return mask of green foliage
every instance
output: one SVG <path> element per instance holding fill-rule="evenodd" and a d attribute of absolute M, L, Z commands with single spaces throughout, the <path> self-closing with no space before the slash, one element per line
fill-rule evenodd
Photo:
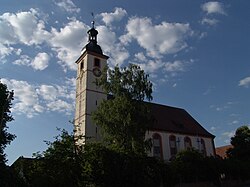
<path fill-rule="evenodd" d="M 84 167 L 83 167 L 87 181 L 89 186 L 98 186 L 102 187 L 111 186 L 115 187 L 146 186 L 159 186 L 161 182 L 161 168 L 160 161 L 153 158 L 149 158 L 145 156 L 140 156 L 136 154 L 129 154 L 115 151 L 104 146 L 100 144 L 94 143 L 85 146 L 84 161 Z"/>
<path fill-rule="evenodd" d="M 15 135 L 8 133 L 7 130 L 8 129 L 7 122 L 9 122 L 13 120 L 13 118 L 10 113 L 12 112 L 10 111 L 12 103 L 11 103 L 13 99 L 13 91 L 8 91 L 7 86 L 4 84 L 0 82 L 0 165 L 5 163 L 6 161 L 6 155 L 4 154 L 4 150 L 9 143 L 14 140 L 15 136 Z"/>
<path fill-rule="evenodd" d="M 105 69 L 103 74 L 101 78 L 97 80 L 97 85 L 102 87 L 102 88 L 106 93 L 111 95 L 115 97 L 122 96 L 135 100 L 142 101 L 146 99 L 150 101 L 152 100 L 152 83 L 148 80 L 149 76 L 142 70 L 141 70 L 139 66 L 133 64 L 129 64 L 129 66 L 122 69 L 121 69 L 117 66 L 116 65 L 114 69 Z"/>
<path fill-rule="evenodd" d="M 48 149 L 41 153 L 34 154 L 35 158 L 32 160 L 32 164 L 28 165 L 28 170 L 26 170 L 25 175 L 26 183 L 30 186 L 59 186 L 63 187 L 70 186 L 82 186 L 81 172 L 80 165 L 82 158 L 81 152 L 77 153 L 75 147 L 75 143 L 74 136 L 70 134 L 66 131 L 62 129 L 60 135 L 56 136 L 54 142 L 46 142 L 48 146 Z"/>
<path fill-rule="evenodd" d="M 196 150 L 192 149 L 188 150 L 186 150 L 178 153 L 175 158 L 171 163 L 171 167 L 173 171 L 174 174 L 175 172 L 176 181 L 179 181 L 179 183 L 193 182 L 210 181 L 216 183 L 218 183 L 220 174 L 218 171 L 219 171 L 219 166 L 215 158 L 211 157 L 205 157 L 200 153 Z"/>
<path fill-rule="evenodd" d="M 250 152 L 250 130 L 248 126 L 242 126 L 237 129 L 235 134 L 234 137 L 231 138 L 231 143 L 233 146 L 233 148 L 229 149 L 228 152 L 227 151 L 229 157 L 232 158 L 241 160 L 250 161 L 250 156 L 249 158 Z"/>
<path fill-rule="evenodd" d="M 134 152 L 138 154 L 144 154 L 148 141 L 145 141 L 145 134 L 152 123 L 152 118 L 149 109 L 143 101 L 145 99 L 152 100 L 152 83 L 148 80 L 148 76 L 138 66 L 130 64 L 127 68 L 121 69 L 116 66 L 113 70 L 109 69 L 107 74 L 102 76 L 101 79 L 97 80 L 97 85 L 103 88 L 106 93 L 112 95 L 112 99 L 105 100 L 99 105 L 97 110 L 92 113 L 92 117 L 96 124 L 100 126 L 103 132 L 104 140 L 113 148 L 120 151 L 129 152 Z"/>
<path fill-rule="evenodd" d="M 73 135 L 68 134 L 64 129 L 59 136 L 57 136 L 54 142 L 47 142 L 49 146 L 47 150 L 42 153 L 35 153 L 36 158 L 32 159 L 27 159 L 21 158 L 13 167 L 19 177 L 19 180 L 23 179 L 24 186 L 38 187 L 43 186 L 62 186 L 60 187 L 69 186 L 77 187 L 92 186 L 97 186 L 101 187 L 110 186 L 159 186 L 161 182 L 163 163 L 156 159 L 136 154 L 129 154 L 111 149 L 99 143 L 88 143 L 81 152 L 74 153 L 74 142 Z M 19 176 L 20 171 L 22 171 L 23 175 Z"/>

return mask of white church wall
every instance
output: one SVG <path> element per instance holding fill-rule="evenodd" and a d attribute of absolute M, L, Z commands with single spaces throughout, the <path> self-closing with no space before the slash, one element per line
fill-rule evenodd
<path fill-rule="evenodd" d="M 171 158 L 170 147 L 169 137 L 173 135 L 174 136 L 176 137 L 176 145 L 177 153 L 181 151 L 185 150 L 185 146 L 184 141 L 185 137 L 189 137 L 191 140 L 192 147 L 198 150 L 201 150 L 201 146 L 200 142 L 201 138 L 203 139 L 205 143 L 206 153 L 207 156 L 214 156 L 214 150 L 213 141 L 211 138 L 194 136 L 190 135 L 181 134 L 177 133 L 172 133 L 161 131 L 150 131 L 148 132 L 147 132 L 145 137 L 146 139 L 150 138 L 153 139 L 153 135 L 156 133 L 160 135 L 161 139 L 162 151 L 162 156 L 164 160 L 168 160 Z M 153 147 L 149 153 L 148 151 L 148 155 L 150 156 L 153 156 Z"/>

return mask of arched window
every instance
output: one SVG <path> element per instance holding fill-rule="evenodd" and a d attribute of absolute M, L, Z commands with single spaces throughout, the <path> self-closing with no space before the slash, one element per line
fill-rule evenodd
<path fill-rule="evenodd" d="M 189 137 L 185 137 L 184 140 L 184 146 L 186 150 L 188 150 L 192 148 L 192 143 L 190 138 Z"/>
<path fill-rule="evenodd" d="M 172 135 L 168 137 L 170 138 L 169 139 L 170 153 L 171 157 L 175 156 L 177 152 L 176 139 L 177 138 L 173 135 Z"/>
<path fill-rule="evenodd" d="M 206 155 L 206 149 L 205 142 L 202 138 L 200 141 L 200 149 L 201 155 L 202 153 L 205 157 Z"/>
<path fill-rule="evenodd" d="M 153 156 L 157 158 L 161 158 L 163 157 L 162 148 L 162 144 L 161 137 L 158 133 L 154 133 L 156 134 L 153 134 Z"/>

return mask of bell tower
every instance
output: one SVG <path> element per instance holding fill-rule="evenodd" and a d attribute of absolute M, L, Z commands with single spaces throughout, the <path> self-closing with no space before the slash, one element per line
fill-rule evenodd
<path fill-rule="evenodd" d="M 91 112 L 97 109 L 97 107 L 103 99 L 107 99 L 107 95 L 103 91 L 102 89 L 96 86 L 95 82 L 102 74 L 104 68 L 107 64 L 107 60 L 109 57 L 103 54 L 101 47 L 97 43 L 97 38 L 98 32 L 95 28 L 93 20 L 92 24 L 92 28 L 88 32 L 89 39 L 87 44 L 81 51 L 81 55 L 76 61 L 77 67 L 76 90 L 76 104 L 74 124 L 75 128 L 75 134 L 79 136 L 79 135 L 84 137 L 76 142 L 81 145 L 88 141 L 96 141 L 100 140 L 100 136 L 98 127 L 94 123 L 91 118 Z"/>

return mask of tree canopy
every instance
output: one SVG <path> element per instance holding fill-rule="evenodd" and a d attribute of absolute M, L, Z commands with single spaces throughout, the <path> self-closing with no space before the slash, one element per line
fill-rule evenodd
<path fill-rule="evenodd" d="M 242 126 L 237 129 L 235 134 L 231 139 L 231 143 L 233 146 L 233 148 L 229 149 L 228 153 L 229 157 L 234 158 L 241 160 L 250 160 L 249 156 L 250 154 L 250 130 L 248 126 Z"/>
<path fill-rule="evenodd" d="M 104 140 L 111 146 L 122 151 L 125 151 L 139 153 L 144 153 L 149 141 L 145 141 L 145 134 L 152 123 L 152 119 L 149 109 L 144 101 L 145 100 L 152 101 L 152 83 L 148 79 L 148 75 L 136 65 L 131 64 L 127 67 L 121 69 L 117 66 L 113 69 L 109 69 L 102 75 L 101 79 L 97 80 L 97 85 L 101 87 L 112 98 L 103 101 L 98 107 L 97 110 L 92 113 L 92 117 L 96 124 L 100 126 L 103 132 Z"/>

